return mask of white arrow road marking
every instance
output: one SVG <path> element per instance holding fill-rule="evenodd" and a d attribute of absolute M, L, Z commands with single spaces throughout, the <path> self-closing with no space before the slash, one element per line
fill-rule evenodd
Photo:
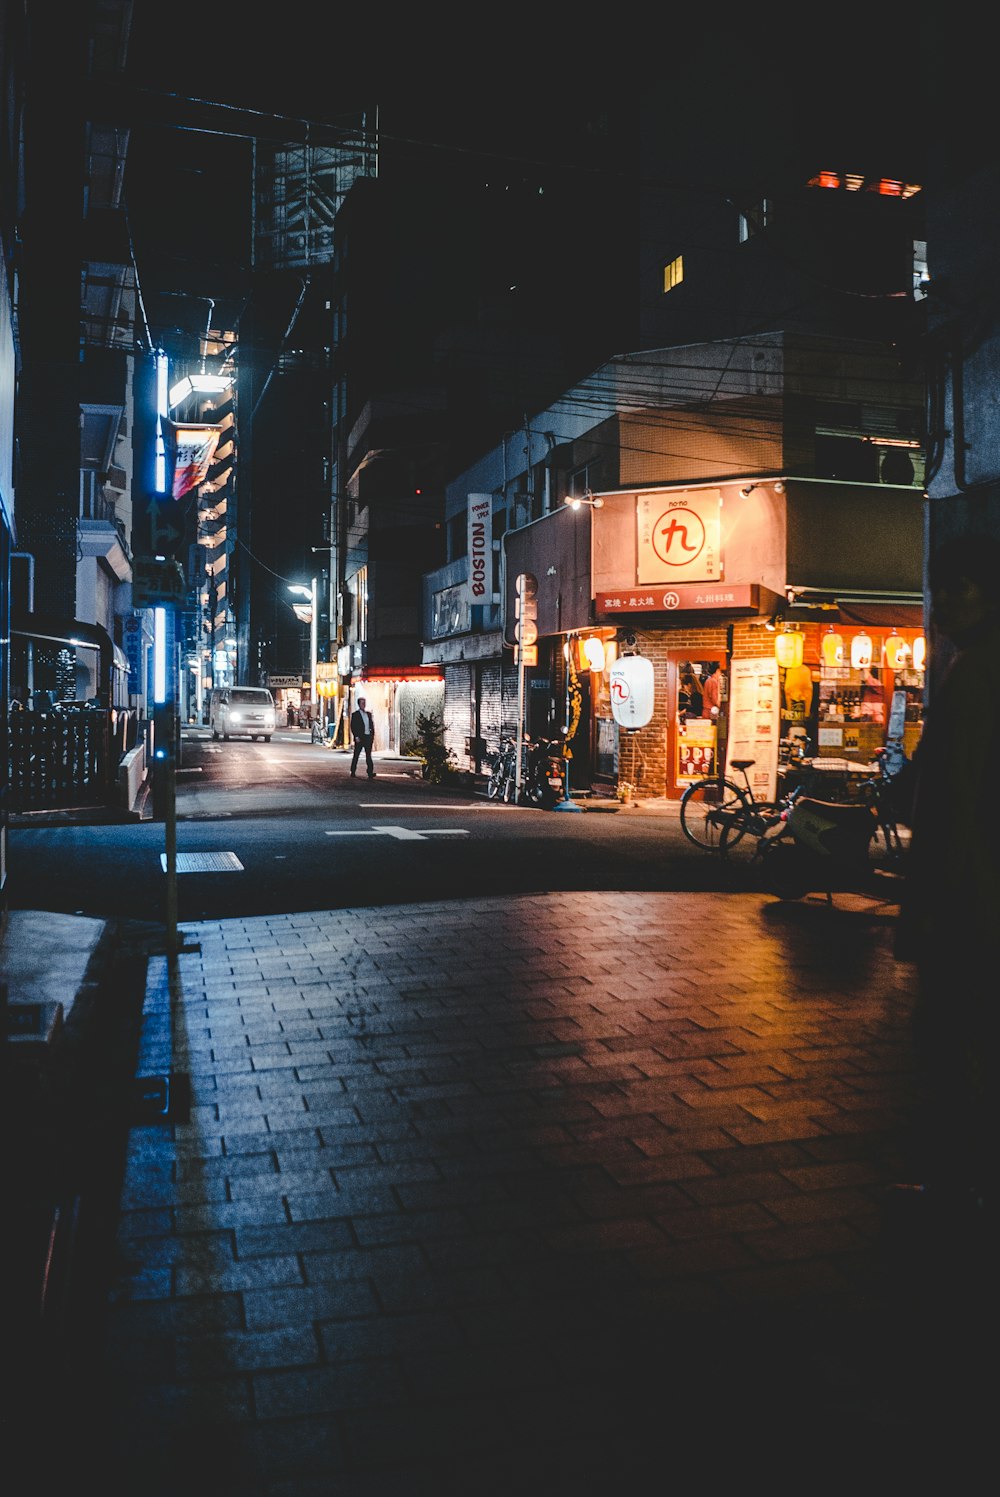
<path fill-rule="evenodd" d="M 354 835 L 371 836 L 385 835 L 393 837 L 399 840 L 425 840 L 429 837 L 438 835 L 451 836 L 464 836 L 469 834 L 465 829 L 432 829 L 426 832 L 420 832 L 397 826 L 384 827 L 352 831 L 327 830 L 325 835 L 332 836 L 350 836 Z"/>

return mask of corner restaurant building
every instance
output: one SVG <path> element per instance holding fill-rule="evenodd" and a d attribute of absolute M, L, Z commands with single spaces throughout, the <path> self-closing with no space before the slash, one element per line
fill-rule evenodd
<path fill-rule="evenodd" d="M 531 733 L 574 720 L 561 704 L 575 698 L 581 708 L 572 746 L 571 781 L 576 790 L 596 782 L 630 782 L 642 796 L 678 799 L 692 779 L 747 758 L 755 794 L 774 796 L 782 760 L 801 746 L 844 774 L 866 772 L 888 732 L 894 692 L 905 693 L 904 750 L 911 755 L 922 727 L 924 632 L 922 581 L 924 497 L 920 490 L 781 477 L 623 489 L 587 496 L 578 509 L 567 505 L 505 536 L 504 645 L 516 650 L 517 580 L 525 574 L 535 585 L 538 664 L 524 667 Z M 614 719 L 610 670 L 619 656 L 646 656 L 653 666 L 653 714 L 643 728 L 625 729 Z M 683 710 L 679 677 L 689 662 L 703 678 L 715 663 L 722 683 L 719 714 L 694 717 Z M 535 720 L 547 694 L 552 723 Z"/>

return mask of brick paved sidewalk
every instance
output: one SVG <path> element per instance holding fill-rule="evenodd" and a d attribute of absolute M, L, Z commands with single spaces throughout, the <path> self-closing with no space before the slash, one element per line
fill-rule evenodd
<path fill-rule="evenodd" d="M 250 1497 L 669 1491 L 699 1471 L 704 1490 L 719 1490 L 723 1473 L 795 1492 L 822 1490 L 815 1474 L 881 1451 L 896 1475 L 931 1402 L 926 1329 L 908 1339 L 918 1296 L 886 1235 L 880 1192 L 901 1174 L 910 1098 L 910 970 L 891 959 L 894 909 L 847 897 L 786 906 L 758 895 L 562 893 L 210 922 L 189 926 L 173 984 L 162 956 L 149 961 L 139 1071 L 189 1077 L 190 1110 L 176 1089 L 174 1118 L 132 1129 L 118 1231 L 119 1252 L 100 1387 L 102 1491 L 238 1493 Z"/>

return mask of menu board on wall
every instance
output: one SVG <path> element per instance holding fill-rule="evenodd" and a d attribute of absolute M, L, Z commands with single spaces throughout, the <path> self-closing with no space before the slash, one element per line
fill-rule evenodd
<path fill-rule="evenodd" d="M 776 796 L 780 717 L 780 692 L 779 669 L 773 656 L 750 659 L 738 659 L 731 661 L 726 773 L 738 783 L 742 782 L 742 775 L 732 770 L 732 760 L 751 758 L 754 762 L 747 774 L 756 797 L 772 801 Z"/>

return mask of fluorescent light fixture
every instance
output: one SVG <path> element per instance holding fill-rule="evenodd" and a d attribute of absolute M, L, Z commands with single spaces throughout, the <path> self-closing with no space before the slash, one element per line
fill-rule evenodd
<path fill-rule="evenodd" d="M 156 494 L 164 494 L 166 490 L 166 458 L 164 437 L 161 422 L 157 420 L 154 457 L 154 486 Z M 168 413 L 167 394 L 168 360 L 165 354 L 159 352 L 155 358 L 156 392 L 156 409 L 159 417 L 165 417 Z"/>
<path fill-rule="evenodd" d="M 166 611 L 164 607 L 155 607 L 154 613 L 153 703 L 160 704 L 166 702 L 166 636 L 167 628 Z"/>

